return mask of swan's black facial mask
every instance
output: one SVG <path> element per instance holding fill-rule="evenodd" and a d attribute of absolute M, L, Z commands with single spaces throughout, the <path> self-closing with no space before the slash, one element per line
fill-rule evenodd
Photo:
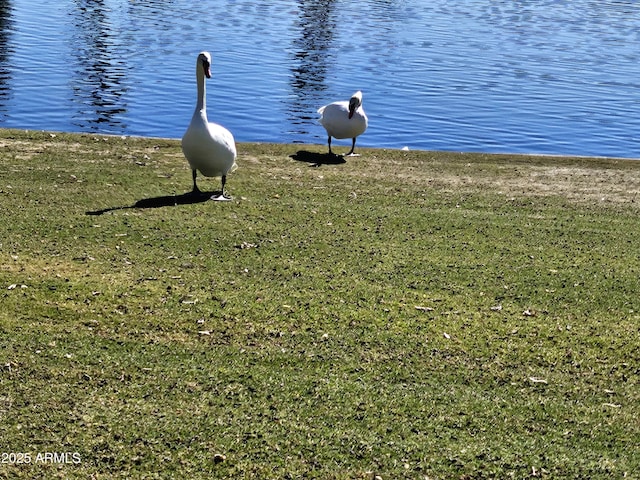
<path fill-rule="evenodd" d="M 349 113 L 348 118 L 351 119 L 354 113 L 358 106 L 358 100 L 353 98 L 352 98 L 349 103 Z"/>
<path fill-rule="evenodd" d="M 211 78 L 210 66 L 212 65 L 210 63 L 204 56 L 201 61 L 202 63 L 202 65 L 206 78 Z"/>

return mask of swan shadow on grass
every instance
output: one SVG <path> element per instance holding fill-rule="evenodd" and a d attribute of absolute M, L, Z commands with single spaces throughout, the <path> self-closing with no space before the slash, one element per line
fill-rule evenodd
<path fill-rule="evenodd" d="M 303 150 L 299 150 L 296 154 L 290 155 L 291 158 L 297 161 L 309 163 L 311 167 L 319 167 L 322 165 L 337 165 L 347 163 L 343 156 L 334 154 L 313 152 Z"/>
<path fill-rule="evenodd" d="M 201 203 L 211 200 L 212 197 L 220 194 L 220 191 L 210 192 L 199 192 L 195 193 L 191 191 L 180 195 L 169 195 L 142 199 L 135 202 L 133 205 L 112 207 L 94 211 L 87 211 L 85 215 L 90 215 L 95 216 L 104 214 L 115 210 L 134 209 L 149 209 Z"/>

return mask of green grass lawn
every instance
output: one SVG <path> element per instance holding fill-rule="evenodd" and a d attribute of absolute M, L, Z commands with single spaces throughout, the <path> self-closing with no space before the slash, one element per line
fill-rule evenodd
<path fill-rule="evenodd" d="M 326 146 L 239 144 L 238 170 L 227 178 L 232 202 L 190 201 L 191 175 L 177 141 L 0 130 L 0 478 L 352 479 L 637 478 L 640 467 L 640 165 L 637 161 L 359 149 L 361 155 L 342 162 L 324 155 Z M 201 190 L 219 190 L 219 179 L 199 178 Z"/>

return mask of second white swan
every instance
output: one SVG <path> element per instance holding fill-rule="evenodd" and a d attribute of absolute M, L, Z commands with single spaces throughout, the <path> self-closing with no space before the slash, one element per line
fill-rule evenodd
<path fill-rule="evenodd" d="M 335 102 L 321 107 L 317 112 L 322 116 L 319 120 L 327 132 L 328 138 L 329 154 L 332 154 L 331 143 L 332 137 L 339 139 L 352 138 L 352 147 L 347 156 L 354 155 L 356 137 L 362 134 L 366 129 L 368 125 L 368 119 L 362 106 L 362 94 L 360 90 L 353 94 L 348 102 L 344 101 Z"/>

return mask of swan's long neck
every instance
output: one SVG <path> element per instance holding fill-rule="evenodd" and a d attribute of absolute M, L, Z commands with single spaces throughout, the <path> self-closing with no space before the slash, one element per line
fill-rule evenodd
<path fill-rule="evenodd" d="M 197 78 L 197 100 L 196 107 L 194 112 L 194 116 L 197 115 L 202 116 L 206 121 L 206 92 L 205 77 L 202 65 L 198 61 L 196 74 Z"/>

